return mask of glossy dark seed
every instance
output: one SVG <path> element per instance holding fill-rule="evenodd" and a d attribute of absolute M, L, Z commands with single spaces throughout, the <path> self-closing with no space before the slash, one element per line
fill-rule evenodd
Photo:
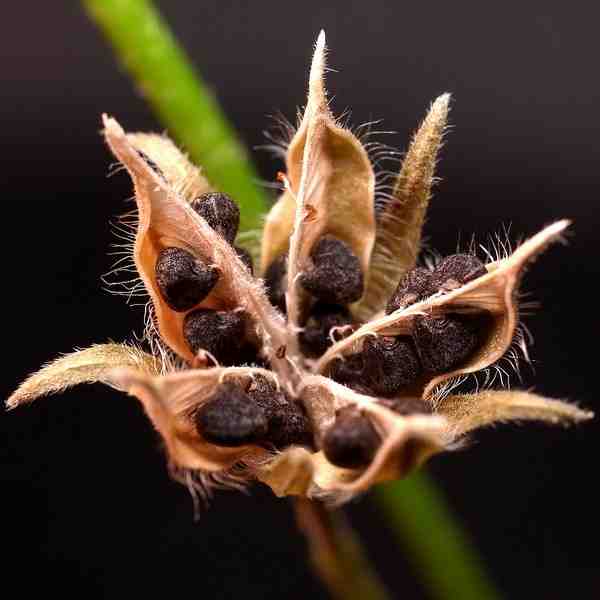
<path fill-rule="evenodd" d="M 398 414 L 403 416 L 407 416 L 417 414 L 432 414 L 432 408 L 430 404 L 418 398 L 394 398 L 392 399 L 379 399 L 378 402 Z"/>
<path fill-rule="evenodd" d="M 170 247 L 162 250 L 159 255 L 155 267 L 155 276 L 161 295 L 170 308 L 179 312 L 191 309 L 206 297 L 217 283 L 219 276 L 219 272 L 215 267 L 207 265 L 185 250 L 175 247 Z"/>
<path fill-rule="evenodd" d="M 183 333 L 187 344 L 195 355 L 201 349 L 210 352 L 220 364 L 227 366 L 235 364 L 239 359 L 239 354 L 245 343 L 245 314 L 241 311 L 219 311 L 208 309 L 197 309 L 185 316 L 183 327 Z"/>
<path fill-rule="evenodd" d="M 247 391 L 247 395 L 264 411 L 268 424 L 268 430 L 263 441 L 280 450 L 292 445 L 313 446 L 313 438 L 310 423 L 301 405 L 292 399 L 282 390 L 277 390 L 276 386 L 263 376 L 255 375 L 253 381 Z"/>
<path fill-rule="evenodd" d="M 357 257 L 346 243 L 330 235 L 326 235 L 317 242 L 311 252 L 312 266 L 300 276 L 300 284 L 310 293 L 323 302 L 344 305 L 357 301 L 363 295 L 364 281 L 360 263 Z"/>
<path fill-rule="evenodd" d="M 363 347 L 364 373 L 369 387 L 374 395 L 385 396 L 391 396 L 396 394 L 402 389 L 413 383 L 421 373 L 421 367 L 412 340 L 408 337 L 379 336 L 379 337 L 366 337 Z"/>
<path fill-rule="evenodd" d="M 476 256 L 468 254 L 455 254 L 446 257 L 437 265 L 433 275 L 434 279 L 434 285 L 437 289 L 446 290 L 451 290 L 471 281 L 487 273 L 485 266 Z"/>
<path fill-rule="evenodd" d="M 251 254 L 245 249 L 241 247 L 234 246 L 234 250 L 240 259 L 244 264 L 252 276 L 254 273 L 254 269 L 253 260 Z"/>
<path fill-rule="evenodd" d="M 191 205 L 194 210 L 207 221 L 211 228 L 221 235 L 228 243 L 233 244 L 239 227 L 240 212 L 238 207 L 234 201 L 226 194 L 215 192 L 210 192 L 202 195 L 192 201 Z"/>
<path fill-rule="evenodd" d="M 317 357 L 322 355 L 332 343 L 329 333 L 332 328 L 347 325 L 351 323 L 351 317 L 349 311 L 342 306 L 317 303 L 312 307 L 310 316 L 305 326 L 303 331 L 299 334 L 298 338 L 302 352 L 307 356 L 312 357 Z"/>
<path fill-rule="evenodd" d="M 326 458 L 333 464 L 340 467 L 353 469 L 367 467 L 371 462 L 377 450 L 381 443 L 381 439 L 371 422 L 356 409 L 351 406 L 338 411 L 334 424 L 329 428 L 324 437 L 322 445 Z"/>
<path fill-rule="evenodd" d="M 232 447 L 255 443 L 261 440 L 266 433 L 268 428 L 267 419 L 262 409 L 244 393 L 240 386 L 226 383 L 219 386 L 212 396 L 197 412 L 195 416 L 195 422 L 198 433 L 207 441 L 216 445 Z"/>
<path fill-rule="evenodd" d="M 403 309 L 412 304 L 422 300 L 436 291 L 433 285 L 433 273 L 426 268 L 417 267 L 407 272 L 401 281 L 389 301 L 386 308 L 386 313 L 389 314 L 399 309 Z"/>
<path fill-rule="evenodd" d="M 286 303 L 285 296 L 287 289 L 287 256 L 284 254 L 275 259 L 268 267 L 265 274 L 265 284 L 269 301 L 285 314 L 286 312 Z"/>
<path fill-rule="evenodd" d="M 429 373 L 438 374 L 446 372 L 464 362 L 478 345 L 478 329 L 480 324 L 477 318 L 457 315 L 447 315 L 443 317 L 425 316 L 416 317 L 414 321 L 413 337 L 422 366 Z"/>

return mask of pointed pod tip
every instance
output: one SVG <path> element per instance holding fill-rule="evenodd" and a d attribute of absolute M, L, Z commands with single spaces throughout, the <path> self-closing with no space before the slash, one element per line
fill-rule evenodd
<path fill-rule="evenodd" d="M 102 121 L 104 128 L 104 134 L 114 136 L 124 136 L 125 134 L 123 129 L 120 125 L 117 120 L 105 113 L 102 113 Z"/>
<path fill-rule="evenodd" d="M 557 233 L 559 233 L 563 231 L 569 227 L 572 223 L 572 220 L 570 219 L 565 218 L 558 221 L 549 226 L 548 228 L 551 229 Z"/>
<path fill-rule="evenodd" d="M 326 37 L 325 30 L 321 29 L 317 38 L 316 44 L 316 48 L 323 47 L 325 47 L 326 41 Z"/>
<path fill-rule="evenodd" d="M 324 96 L 323 79 L 326 61 L 326 40 L 324 30 L 321 30 L 316 42 L 311 65 L 309 80 L 309 101 L 311 96 Z"/>
<path fill-rule="evenodd" d="M 450 92 L 446 92 L 438 96 L 434 102 L 434 105 L 439 106 L 443 106 L 447 107 L 449 104 L 452 98 L 452 93 Z"/>
<path fill-rule="evenodd" d="M 577 417 L 578 421 L 587 421 L 591 420 L 595 418 L 595 414 L 593 411 L 589 411 L 580 409 L 578 411 L 578 415 Z"/>
<path fill-rule="evenodd" d="M 5 402 L 5 407 L 7 411 L 10 411 L 16 408 L 20 403 L 21 398 L 19 397 L 18 392 L 14 392 Z"/>

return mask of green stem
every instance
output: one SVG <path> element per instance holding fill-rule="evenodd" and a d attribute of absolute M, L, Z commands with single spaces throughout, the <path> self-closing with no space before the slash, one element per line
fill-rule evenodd
<path fill-rule="evenodd" d="M 387 522 L 401 540 L 406 550 L 406 555 L 418 572 L 422 583 L 428 590 L 431 597 L 440 600 L 459 598 L 463 600 L 498 600 L 500 596 L 487 577 L 484 566 L 466 533 L 450 510 L 443 495 L 426 473 L 422 471 L 404 480 L 379 487 L 376 492 L 376 497 L 385 512 Z"/>
<path fill-rule="evenodd" d="M 162 18 L 149 0 L 83 0 L 84 6 L 112 45 L 116 54 L 162 122 L 189 154 L 192 160 L 201 166 L 215 187 L 232 195 L 240 205 L 242 217 L 241 230 L 246 231 L 258 228 L 267 205 L 265 195 L 257 185 L 259 178 L 234 130 L 227 120 L 215 96 L 194 70 L 188 58 Z"/>

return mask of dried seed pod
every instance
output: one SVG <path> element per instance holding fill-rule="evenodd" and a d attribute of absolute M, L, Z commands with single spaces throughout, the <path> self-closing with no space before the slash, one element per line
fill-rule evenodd
<path fill-rule="evenodd" d="M 423 316 L 415 316 L 413 337 L 423 368 L 430 373 L 435 374 L 444 373 L 464 362 L 475 350 L 479 342 L 478 329 L 479 322 L 472 317 L 457 315 L 447 315 L 443 317 Z"/>
<path fill-rule="evenodd" d="M 233 244 L 239 227 L 240 215 L 239 207 L 227 194 L 215 192 L 210 192 L 202 195 L 192 201 L 191 206 L 200 216 L 204 218 L 211 228 L 221 235 L 228 243 Z"/>
<path fill-rule="evenodd" d="M 159 253 L 155 268 L 156 281 L 161 294 L 166 303 L 175 311 L 181 312 L 191 309 L 205 298 L 215 286 L 219 278 L 219 271 L 213 266 L 204 263 L 185 250 L 175 247 L 169 247 L 164 249 Z"/>
<path fill-rule="evenodd" d="M 409 337 L 378 336 L 366 338 L 363 346 L 364 374 L 368 382 L 368 386 L 375 395 L 386 396 L 394 395 L 404 388 L 415 382 L 421 372 L 421 367 L 413 343 Z"/>
<path fill-rule="evenodd" d="M 381 438 L 368 418 L 354 407 L 349 406 L 337 412 L 335 422 L 328 430 L 323 439 L 323 450 L 330 463 L 343 468 L 354 469 L 365 468 L 370 464 L 381 442 Z"/>
<path fill-rule="evenodd" d="M 403 161 L 391 195 L 385 202 L 378 216 L 376 236 L 371 259 L 367 288 L 363 297 L 355 310 L 356 316 L 362 320 L 366 320 L 378 312 L 385 306 L 385 302 L 406 272 L 414 267 L 421 247 L 422 230 L 435 178 L 435 168 L 448 118 L 450 95 L 446 93 L 436 99 L 423 122 L 414 136 Z"/>
<path fill-rule="evenodd" d="M 164 300 L 155 277 L 155 267 L 158 256 L 165 247 L 179 247 L 188 251 L 206 264 L 213 264 L 220 270 L 220 277 L 212 292 L 201 304 L 201 308 L 230 311 L 243 307 L 251 317 L 253 342 L 259 344 L 261 339 L 268 338 L 272 343 L 263 349 L 271 365 L 279 362 L 273 350 L 286 343 L 285 325 L 281 316 L 271 305 L 262 286 L 257 283 L 237 256 L 231 245 L 218 233 L 193 209 L 188 201 L 203 195 L 210 188 L 197 169 L 193 168 L 171 142 L 160 142 L 158 147 L 165 151 L 164 156 L 150 151 L 145 146 L 139 148 L 150 156 L 166 174 L 167 182 L 158 176 L 139 155 L 135 143 L 147 138 L 126 134 L 115 120 L 104 116 L 105 135 L 110 148 L 126 168 L 133 180 L 138 211 L 138 224 L 133 253 L 136 268 L 152 302 L 155 321 L 160 338 L 187 363 L 194 361 L 194 355 L 183 335 L 184 314 L 173 311 Z M 176 173 L 181 173 L 181 178 L 175 182 Z M 289 369 L 288 364 L 282 364 L 282 370 Z"/>
<path fill-rule="evenodd" d="M 339 356 L 351 353 L 361 340 L 373 334 L 384 335 L 406 335 L 412 333 L 415 321 L 425 312 L 436 318 L 444 315 L 477 314 L 475 332 L 478 337 L 478 342 L 468 358 L 451 370 L 435 375 L 420 378 L 419 383 L 422 388 L 418 395 L 426 399 L 431 398 L 435 391 L 448 380 L 484 369 L 500 359 L 510 347 L 518 324 L 518 297 L 517 292 L 521 277 L 527 264 L 543 251 L 550 243 L 559 239 L 570 222 L 563 219 L 547 227 L 523 243 L 510 255 L 486 265 L 486 274 L 444 294 L 435 295 L 423 302 L 370 321 L 345 338 L 329 348 L 316 365 L 316 372 L 323 373 L 329 372 L 329 364 Z"/>
<path fill-rule="evenodd" d="M 287 308 L 288 319 L 293 329 L 299 328 L 305 314 L 306 292 L 299 282 L 298 275 L 310 268 L 310 254 L 317 242 L 325 235 L 330 235 L 346 243 L 358 260 L 363 277 L 367 274 L 375 232 L 374 196 L 375 178 L 368 154 L 354 134 L 337 123 L 330 112 L 324 83 L 325 61 L 325 36 L 322 31 L 318 39 L 310 71 L 308 97 L 302 121 L 288 148 L 286 156 L 287 178 L 286 186 L 295 200 L 295 213 L 289 241 Z M 332 298 L 321 298 L 325 301 L 343 304 L 347 302 Z M 290 340 L 290 353 L 296 355 L 295 340 Z M 268 239 L 273 237 L 270 228 L 264 232 Z M 281 199 L 289 203 L 290 194 Z M 266 225 L 272 225 L 269 218 Z"/>
<path fill-rule="evenodd" d="M 470 254 L 456 254 L 445 257 L 436 267 L 433 276 L 433 284 L 437 289 L 447 291 L 454 289 L 488 273 L 482 261 L 475 256 Z"/>
<path fill-rule="evenodd" d="M 323 302 L 334 304 L 349 304 L 356 301 L 361 297 L 364 287 L 364 279 L 359 260 L 350 247 L 344 242 L 330 235 L 326 235 L 317 242 L 311 251 L 312 266 L 300 275 L 300 282 L 305 290 Z"/>
<path fill-rule="evenodd" d="M 255 376 L 246 393 L 264 412 L 268 423 L 268 430 L 264 438 L 264 442 L 268 443 L 280 450 L 292 445 L 313 446 L 313 437 L 310 423 L 301 405 L 289 397 L 283 389 L 278 390 L 275 384 L 262 375 Z"/>
<path fill-rule="evenodd" d="M 403 309 L 412 304 L 420 301 L 435 292 L 433 276 L 432 272 L 425 268 L 419 267 L 412 269 L 403 277 L 387 305 L 386 310 L 386 315 L 400 309 Z"/>
<path fill-rule="evenodd" d="M 397 414 L 405 416 L 420 414 L 430 414 L 433 412 L 431 404 L 426 402 L 421 399 L 412 397 L 402 397 L 398 398 L 386 398 L 378 399 L 378 403 L 388 408 Z"/>
<path fill-rule="evenodd" d="M 352 320 L 349 312 L 344 306 L 317 303 L 311 308 L 311 313 L 303 330 L 298 337 L 301 350 L 306 356 L 313 357 L 317 357 L 323 354 L 332 343 L 330 332 L 332 328 L 344 326 L 350 324 Z"/>
<path fill-rule="evenodd" d="M 286 310 L 287 273 L 287 255 L 281 255 L 274 260 L 267 268 L 265 274 L 265 284 L 268 298 L 271 303 L 285 314 Z"/>
<path fill-rule="evenodd" d="M 198 432 L 206 441 L 220 446 L 234 447 L 257 443 L 267 433 L 268 427 L 267 419 L 263 409 L 250 399 L 238 385 L 229 383 L 219 385 L 208 401 L 199 408 L 195 415 L 195 424 Z"/>
<path fill-rule="evenodd" d="M 238 357 L 245 341 L 246 314 L 242 311 L 218 311 L 210 309 L 197 309 L 187 314 L 184 321 L 183 328 L 184 339 L 195 356 L 201 350 L 207 351 L 220 363 L 224 365 L 233 365 L 238 361 Z"/>
<path fill-rule="evenodd" d="M 249 251 L 244 248 L 238 246 L 234 246 L 234 250 L 240 259 L 244 264 L 252 276 L 254 273 L 254 266 L 252 257 Z"/>

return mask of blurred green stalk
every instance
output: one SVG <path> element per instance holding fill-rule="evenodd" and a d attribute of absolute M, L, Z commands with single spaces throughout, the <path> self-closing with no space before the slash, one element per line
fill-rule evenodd
<path fill-rule="evenodd" d="M 113 46 L 116 54 L 172 136 L 183 146 L 195 163 L 201 165 L 210 180 L 219 189 L 229 193 L 241 204 L 241 231 L 258 228 L 267 206 L 265 196 L 257 185 L 258 177 L 244 149 L 211 91 L 194 70 L 187 56 L 149 0 L 82 0 L 89 14 Z M 494 600 L 499 597 L 485 576 L 481 561 L 434 484 L 425 474 L 417 474 L 408 479 L 379 488 L 376 497 L 386 512 L 388 522 L 406 547 L 408 556 L 418 570 L 422 582 L 435 599 Z"/>
<path fill-rule="evenodd" d="M 267 205 L 265 194 L 257 185 L 259 178 L 244 147 L 229 123 L 212 91 L 194 70 L 189 59 L 150 0 L 82 0 L 86 9 L 113 47 L 116 55 L 168 131 L 188 153 L 194 163 L 201 165 L 216 188 L 232 195 L 240 205 L 242 231 L 261 227 L 261 216 L 266 211 Z"/>
<path fill-rule="evenodd" d="M 387 523 L 396 533 L 405 551 L 405 555 L 416 571 L 422 584 L 427 590 L 431 598 L 448 600 L 460 598 L 460 600 L 499 600 L 500 596 L 487 577 L 484 565 L 467 535 L 453 514 L 438 487 L 425 471 L 421 470 L 405 479 L 376 487 L 375 498 L 384 510 Z"/>

